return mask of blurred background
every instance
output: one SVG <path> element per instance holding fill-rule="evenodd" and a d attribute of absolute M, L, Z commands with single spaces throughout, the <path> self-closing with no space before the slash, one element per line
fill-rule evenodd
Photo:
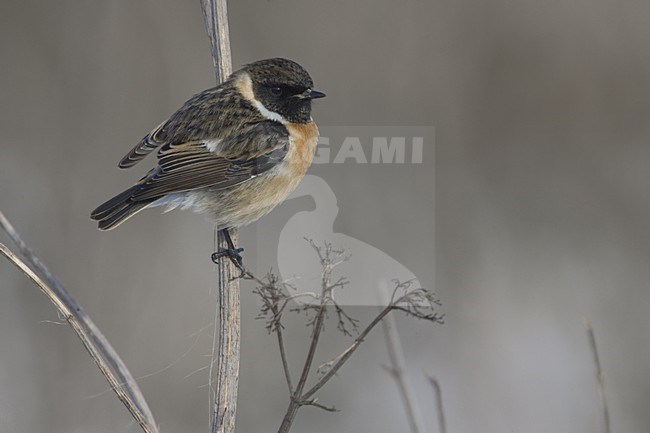
<path fill-rule="evenodd" d="M 435 375 L 440 380 L 449 432 L 598 432 L 603 428 L 595 372 L 582 318 L 589 315 L 594 324 L 606 381 L 613 432 L 636 433 L 650 432 L 650 265 L 650 169 L 650 4 L 644 2 L 588 1 L 357 1 L 273 0 L 229 3 L 234 68 L 257 59 L 281 55 L 302 63 L 328 97 L 315 103 L 314 117 L 322 127 L 434 126 L 436 142 L 426 141 L 421 165 L 319 164 L 313 170 L 336 194 L 338 213 L 332 229 L 386 252 L 439 294 L 447 323 L 435 325 L 397 315 L 397 324 L 421 412 L 431 432 L 437 432 L 432 391 L 423 374 Z M 185 212 L 146 211 L 111 233 L 98 232 L 88 214 L 95 206 L 133 183 L 150 167 L 150 159 L 128 171 L 117 171 L 116 163 L 130 147 L 193 94 L 215 84 L 199 1 L 112 0 L 108 2 L 5 0 L 0 3 L 0 208 L 91 315 L 138 378 L 163 432 L 206 432 L 209 419 L 207 376 L 214 315 L 215 268 L 208 258 L 213 249 L 213 225 L 204 217 Z M 17 269 L 0 259 L 0 432 L 139 432 L 68 326 L 60 324 L 54 307 Z M 342 409 L 334 414 L 308 407 L 301 410 L 292 432 L 407 432 L 407 424 L 394 381 L 381 366 L 390 362 L 380 328 L 319 394 L 319 401 Z M 241 380 L 238 413 L 238 432 L 275 432 L 289 403 L 275 340 L 256 317 L 261 303 L 244 284 Z M 257 225 L 240 230 L 247 261 L 261 274 L 276 263 L 278 231 L 294 213 L 315 206 L 306 198 L 285 203 Z M 303 358 L 309 334 L 302 316 L 287 319 L 290 359 L 295 370 Z M 329 325 L 316 361 L 325 362 L 351 343 Z M 348 313 L 365 323 L 376 314 L 376 306 L 354 306 Z"/>

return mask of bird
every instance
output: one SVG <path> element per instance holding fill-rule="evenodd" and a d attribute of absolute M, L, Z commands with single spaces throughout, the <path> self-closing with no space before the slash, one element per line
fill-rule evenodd
<path fill-rule="evenodd" d="M 299 63 L 283 58 L 270 58 L 249 63 L 233 73 L 221 84 L 198 93 L 185 102 L 178 110 L 138 142 L 119 162 L 118 167 L 124 169 L 134 166 L 157 148 L 157 164 L 133 186 L 103 203 L 91 212 L 91 219 L 97 221 L 99 230 L 111 230 L 146 208 L 166 206 L 168 210 L 176 208 L 188 209 L 210 216 L 226 239 L 229 248 L 213 253 L 212 258 L 216 264 L 221 257 L 229 257 L 242 272 L 241 248 L 236 248 L 229 233 L 230 229 L 250 224 L 269 212 L 294 190 L 312 163 L 319 135 L 318 128 L 311 115 L 312 100 L 325 97 L 325 93 L 315 90 L 311 76 Z"/>

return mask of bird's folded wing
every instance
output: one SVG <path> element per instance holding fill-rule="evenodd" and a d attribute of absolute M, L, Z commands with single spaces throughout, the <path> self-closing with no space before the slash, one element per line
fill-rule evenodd
<path fill-rule="evenodd" d="M 129 168 L 136 164 L 157 148 L 165 151 L 189 142 L 219 143 L 217 154 L 227 158 L 238 158 L 249 153 L 266 152 L 277 145 L 277 139 L 288 140 L 288 132 L 284 126 L 278 122 L 266 120 L 246 101 L 239 100 L 238 104 L 230 100 L 230 110 L 223 110 L 219 103 L 222 94 L 227 91 L 220 87 L 216 87 L 195 95 L 167 120 L 154 129 L 129 151 L 118 163 L 119 168 Z"/>
<path fill-rule="evenodd" d="M 256 139 L 245 140 L 245 137 L 233 137 L 234 141 L 230 143 L 225 139 L 216 151 L 209 150 L 205 143 L 195 141 L 177 145 L 164 145 L 159 152 L 159 164 L 139 182 L 139 187 L 130 198 L 135 201 L 156 199 L 170 193 L 181 192 L 204 187 L 223 188 L 239 184 L 255 177 L 280 163 L 288 152 L 290 143 L 285 128 L 283 135 L 265 136 L 255 135 Z"/>
<path fill-rule="evenodd" d="M 220 104 L 220 96 L 225 90 L 221 87 L 215 87 L 196 94 L 191 98 L 167 120 L 162 123 L 141 140 L 129 153 L 122 158 L 118 164 L 119 168 L 129 168 L 136 164 L 157 148 L 170 144 L 180 144 L 206 138 L 204 133 L 206 124 L 210 124 L 212 129 L 226 133 L 228 131 L 221 131 L 227 122 L 227 110 L 223 110 Z"/>
<path fill-rule="evenodd" d="M 157 135 L 169 121 L 166 121 L 162 123 L 150 133 L 146 136 L 126 155 L 122 158 L 118 164 L 119 169 L 129 168 L 136 164 L 147 156 L 152 151 L 165 143 L 163 139 L 162 141 Z"/>

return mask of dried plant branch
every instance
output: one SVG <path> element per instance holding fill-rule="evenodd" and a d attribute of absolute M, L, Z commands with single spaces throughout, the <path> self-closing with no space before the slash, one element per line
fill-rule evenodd
<path fill-rule="evenodd" d="M 358 348 L 372 330 L 392 311 L 403 311 L 414 317 L 434 322 L 442 322 L 442 317 L 433 310 L 439 303 L 431 291 L 421 288 L 412 290 L 413 281 L 402 282 L 396 281 L 394 290 L 387 305 L 357 336 L 351 346 L 336 357 L 318 367 L 317 372 L 321 375 L 310 389 L 306 387 L 312 368 L 314 359 L 327 316 L 328 309 L 332 309 L 336 313 L 337 327 L 343 334 L 348 336 L 358 332 L 358 321 L 350 316 L 334 300 L 334 291 L 345 287 L 349 283 L 345 277 L 332 282 L 332 273 L 335 267 L 349 259 L 347 252 L 333 248 L 328 242 L 323 247 L 316 245 L 312 240 L 307 240 L 318 256 L 322 266 L 320 294 L 306 293 L 290 295 L 287 289 L 290 285 L 269 272 L 264 279 L 257 278 L 249 270 L 244 270 L 243 277 L 256 283 L 257 287 L 254 291 L 263 300 L 259 318 L 266 319 L 266 329 L 277 334 L 282 362 L 290 393 L 290 402 L 278 432 L 287 433 L 290 429 L 298 411 L 303 406 L 313 406 L 335 412 L 335 408 L 322 405 L 313 397 L 339 370 Z M 282 318 L 289 302 L 302 296 L 307 296 L 315 302 L 302 304 L 288 310 L 295 312 L 305 312 L 310 316 L 307 323 L 311 330 L 311 340 L 297 386 L 293 387 L 284 344 Z"/>
<path fill-rule="evenodd" d="M 591 321 L 588 317 L 584 317 L 584 323 L 596 370 L 596 376 L 603 415 L 603 429 L 605 433 L 611 433 L 610 420 L 607 398 L 604 383 L 604 378 L 596 342 L 594 330 Z"/>
<path fill-rule="evenodd" d="M 269 272 L 266 276 L 267 281 L 263 281 L 257 278 L 249 271 L 245 269 L 242 277 L 251 280 L 255 281 L 258 286 L 253 292 L 259 295 L 264 303 L 261 314 L 258 318 L 263 318 L 267 315 L 272 316 L 267 322 L 267 330 L 276 334 L 286 381 L 289 390 L 289 394 L 293 396 L 294 390 L 284 342 L 283 329 L 284 328 L 280 322 L 280 318 L 291 297 L 278 288 L 279 282 L 276 276 Z"/>
<path fill-rule="evenodd" d="M 324 410 L 330 412 L 338 412 L 338 408 L 337 410 L 336 407 L 332 406 L 326 406 L 319 403 L 318 403 L 315 398 L 314 400 L 304 401 L 300 404 L 304 405 L 308 405 L 316 407 Z"/>
<path fill-rule="evenodd" d="M 105 337 L 83 309 L 22 239 L 7 218 L 0 211 L 0 227 L 17 247 L 24 259 L 15 254 L 4 245 L 0 243 L 0 252 L 24 273 L 27 277 L 33 281 L 54 304 L 61 315 L 76 333 L 115 393 L 141 427 L 147 433 L 158 433 L 158 428 L 150 409 L 141 392 L 135 380 L 124 363 Z"/>
<path fill-rule="evenodd" d="M 312 328 L 312 333 L 311 340 L 304 365 L 297 385 L 291 397 L 291 400 L 279 430 L 280 433 L 284 433 L 288 432 L 300 407 L 306 404 L 309 398 L 303 395 L 303 391 L 310 373 L 313 362 L 326 316 L 326 309 L 328 302 L 332 301 L 332 291 L 338 284 L 331 284 L 331 277 L 333 269 L 345 259 L 341 258 L 341 252 L 333 250 L 330 244 L 326 244 L 324 250 L 316 246 L 313 241 L 309 241 L 319 256 L 323 270 L 321 276 L 321 292 L 320 301 L 316 308 L 316 316 L 308 323 Z"/>
<path fill-rule="evenodd" d="M 331 379 L 358 348 L 372 330 L 387 314 L 391 312 L 394 308 L 388 306 L 382 310 L 360 334 L 355 340 L 351 346 L 331 361 L 325 364 L 330 368 L 326 370 L 322 370 L 323 375 L 303 396 L 303 398 L 310 398 Z"/>
<path fill-rule="evenodd" d="M 209 38 L 215 74 L 216 82 L 221 84 L 232 72 L 232 65 L 227 8 L 227 4 L 226 0 L 200 0 L 204 21 Z"/>
<path fill-rule="evenodd" d="M 359 321 L 349 316 L 339 305 L 335 303 L 334 306 L 336 313 L 338 317 L 337 329 L 341 332 L 346 336 L 352 336 L 352 333 L 358 333 L 358 327 Z M 348 327 L 351 326 L 351 329 Z"/>
<path fill-rule="evenodd" d="M 382 321 L 382 325 L 390 359 L 391 365 L 387 370 L 396 381 L 405 410 L 410 429 L 412 433 L 425 433 L 424 424 L 418 409 L 415 396 L 412 385 L 409 381 L 405 373 L 407 371 L 405 358 L 399 335 L 397 329 L 395 319 L 393 315 L 389 315 L 386 320 Z"/>
<path fill-rule="evenodd" d="M 379 323 L 392 311 L 396 310 L 403 311 L 414 317 L 437 323 L 443 323 L 443 316 L 438 314 L 434 310 L 434 306 L 439 305 L 439 301 L 435 298 L 433 293 L 422 288 L 397 296 L 398 292 L 410 287 L 410 284 L 398 282 L 389 304 L 384 308 L 380 312 L 360 334 L 349 348 L 331 361 L 331 367 L 326 371 L 321 379 L 309 390 L 304 394 L 304 398 L 309 398 L 337 373 L 340 368 L 358 348 L 375 326 Z M 417 304 L 424 301 L 429 302 L 429 307 L 431 312 L 426 312 L 426 308 Z"/>
<path fill-rule="evenodd" d="M 212 355 L 212 366 L 216 363 L 213 398 L 214 399 L 211 426 L 211 433 L 234 433 L 239 373 L 240 349 L 240 334 L 241 324 L 239 286 L 236 269 L 232 263 L 226 259 L 222 259 L 218 272 L 218 299 L 216 315 L 218 319 L 215 323 L 218 329 L 214 334 L 219 336 L 218 342 L 217 353 Z M 219 236 L 218 249 L 228 248 L 226 241 Z M 236 241 L 236 237 L 231 233 L 231 237 Z M 209 370 L 211 377 L 213 368 Z M 208 382 L 212 384 L 212 376 Z"/>
<path fill-rule="evenodd" d="M 437 416 L 439 423 L 439 429 L 440 433 L 446 433 L 446 423 L 443 406 L 441 389 L 440 385 L 438 381 L 435 377 L 426 375 L 434 391 L 435 400 L 436 406 Z"/>
<path fill-rule="evenodd" d="M 275 332 L 277 336 L 280 353 L 283 366 L 283 369 L 287 383 L 290 395 L 294 393 L 294 390 L 291 378 L 291 376 L 284 343 L 282 330 L 282 326 L 279 326 Z"/>
<path fill-rule="evenodd" d="M 218 272 L 218 329 L 219 341 L 216 357 L 214 353 L 212 363 L 217 363 L 214 396 L 214 408 L 211 421 L 211 433 L 233 433 L 235 429 L 235 421 L 238 387 L 240 352 L 240 334 L 241 324 L 239 283 L 234 265 L 228 259 L 221 259 Z M 216 82 L 221 84 L 232 72 L 232 65 L 226 0 L 200 0 L 204 21 L 210 42 Z M 229 248 L 225 238 L 219 230 L 217 238 L 217 250 Z M 237 243 L 237 231 L 231 228 L 230 233 L 233 241 Z M 211 364 L 210 373 L 210 384 L 213 369 Z"/>

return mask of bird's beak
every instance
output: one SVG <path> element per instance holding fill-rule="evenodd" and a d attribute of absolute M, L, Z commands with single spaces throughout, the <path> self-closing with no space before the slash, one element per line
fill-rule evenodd
<path fill-rule="evenodd" d="M 299 98 L 304 99 L 313 99 L 322 98 L 326 96 L 326 94 L 322 92 L 315 90 L 311 89 L 307 89 L 306 91 L 299 95 L 298 96 Z"/>

